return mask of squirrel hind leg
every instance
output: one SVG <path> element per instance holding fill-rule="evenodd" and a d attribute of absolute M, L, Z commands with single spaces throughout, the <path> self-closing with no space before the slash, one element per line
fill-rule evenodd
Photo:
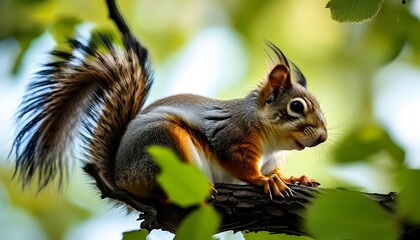
<path fill-rule="evenodd" d="M 145 153 L 142 158 L 138 158 L 134 161 L 132 161 L 124 167 L 118 166 L 118 167 L 115 173 L 115 182 L 117 187 L 125 190 L 131 193 L 137 198 L 161 198 L 162 191 L 158 185 L 156 180 L 156 176 L 158 173 L 158 167 L 154 164 L 152 159 Z"/>
<path fill-rule="evenodd" d="M 159 168 L 147 151 L 148 146 L 156 145 L 170 148 L 179 157 L 181 161 L 191 164 L 196 164 L 198 156 L 194 148 L 194 139 L 187 127 L 183 126 L 172 121 L 147 121 L 145 116 L 135 119 L 129 126 L 121 141 L 115 164 L 115 180 L 116 184 L 119 188 L 124 189 L 136 196 L 140 198 L 158 198 L 162 202 L 166 202 L 167 197 L 157 182 L 156 177 L 159 172 Z"/>
<path fill-rule="evenodd" d="M 116 186 L 129 192 L 138 198 L 156 198 L 164 202 L 168 199 L 157 182 L 156 177 L 159 172 L 159 168 L 154 161 L 151 156 L 147 151 L 148 146 L 156 145 L 169 147 L 179 154 L 178 148 L 172 135 L 167 133 L 171 130 L 163 121 L 147 121 L 143 118 L 136 118 L 128 127 L 121 141 L 114 166 L 115 170 L 114 175 Z"/>

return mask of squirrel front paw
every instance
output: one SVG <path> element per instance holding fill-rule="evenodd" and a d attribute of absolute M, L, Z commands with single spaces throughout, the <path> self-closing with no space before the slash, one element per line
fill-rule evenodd
<path fill-rule="evenodd" d="M 292 176 L 288 178 L 282 178 L 283 181 L 290 184 L 307 185 L 305 186 L 317 187 L 321 184 L 320 183 L 313 179 L 312 179 L 305 175 L 300 176 L 302 177 L 296 177 Z"/>
<path fill-rule="evenodd" d="M 284 198 L 285 198 L 285 196 L 289 197 L 294 195 L 292 191 L 280 177 L 276 174 L 272 174 L 270 177 L 266 177 L 264 180 L 264 192 L 270 196 L 271 199 L 273 194 L 276 196 L 280 196 Z"/>

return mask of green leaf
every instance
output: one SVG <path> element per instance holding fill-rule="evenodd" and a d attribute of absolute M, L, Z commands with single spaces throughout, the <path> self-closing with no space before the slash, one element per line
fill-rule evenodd
<path fill-rule="evenodd" d="M 357 127 L 348 134 L 345 137 L 342 141 L 342 144 L 336 148 L 335 153 L 338 161 L 344 163 L 363 160 L 380 151 L 386 151 L 395 162 L 399 164 L 403 163 L 405 157 L 405 153 L 402 148 L 397 145 L 385 130 L 382 126 L 375 124 L 366 124 L 360 127 Z"/>
<path fill-rule="evenodd" d="M 146 238 L 149 232 L 145 229 L 141 229 L 143 230 L 140 230 L 128 232 L 123 233 L 123 239 L 121 240 L 146 240 Z"/>
<path fill-rule="evenodd" d="M 259 231 L 261 232 L 243 232 L 243 236 L 245 239 L 246 240 L 262 240 L 260 239 L 269 240 L 308 240 L 313 239 L 305 236 L 295 236 L 283 234 L 270 234 L 269 232 L 263 231 Z"/>
<path fill-rule="evenodd" d="M 401 190 L 399 194 L 397 199 L 398 213 L 411 221 L 415 224 L 420 224 L 420 210 L 418 201 L 420 198 L 420 189 L 418 185 L 420 181 L 420 170 L 408 169 L 403 169 L 399 174 L 397 179 L 397 183 L 399 184 Z"/>
<path fill-rule="evenodd" d="M 314 239 L 332 240 L 339 239 L 349 239 L 366 240 L 373 239 L 390 240 L 398 238 L 399 230 L 397 222 L 390 213 L 386 212 L 379 204 L 368 198 L 358 193 L 352 192 L 332 191 L 318 196 L 310 206 L 307 211 L 306 225 L 307 229 L 314 237 Z"/>
<path fill-rule="evenodd" d="M 330 8 L 331 14 L 331 18 L 339 22 L 359 22 L 366 21 L 370 20 L 376 16 L 380 10 L 385 0 L 332 0 L 327 3 L 326 8 Z"/>
<path fill-rule="evenodd" d="M 205 206 L 203 205 L 190 214 L 183 220 L 178 229 L 174 240 L 196 240 L 200 239 L 201 240 L 212 239 L 212 237 L 216 232 L 221 222 L 220 217 L 216 211 L 212 206 L 208 205 Z"/>
<path fill-rule="evenodd" d="M 187 207 L 201 203 L 210 197 L 210 192 L 211 186 L 209 181 L 202 171 L 201 171 L 195 166 L 181 162 L 173 152 L 167 148 L 157 146 L 153 146 L 147 149 L 161 169 L 161 173 L 158 175 L 157 180 L 168 196 L 170 201 L 182 207 Z"/>

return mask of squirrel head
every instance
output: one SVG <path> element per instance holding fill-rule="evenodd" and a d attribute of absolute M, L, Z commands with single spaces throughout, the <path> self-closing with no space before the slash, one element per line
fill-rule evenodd
<path fill-rule="evenodd" d="M 267 145 L 277 150 L 301 150 L 307 147 L 313 147 L 327 140 L 326 120 L 317 100 L 307 89 L 306 79 L 299 69 L 292 62 L 291 66 L 285 55 L 273 44 L 267 41 L 267 44 L 273 51 L 277 59 L 274 66 L 269 73 L 266 81 L 262 84 L 258 90 L 260 105 L 262 110 L 263 128 L 265 134 L 264 145 Z"/>

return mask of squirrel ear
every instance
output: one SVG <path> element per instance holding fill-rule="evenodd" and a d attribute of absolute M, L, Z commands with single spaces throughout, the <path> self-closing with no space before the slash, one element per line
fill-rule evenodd
<path fill-rule="evenodd" d="M 277 64 L 271 71 L 268 76 L 268 78 L 266 82 L 261 86 L 260 91 L 260 97 L 262 101 L 269 103 L 275 101 L 277 98 L 278 93 L 280 88 L 288 88 L 292 86 L 292 82 L 289 69 L 286 65 L 282 64 Z"/>
<path fill-rule="evenodd" d="M 280 64 L 274 67 L 271 71 L 268 77 L 268 82 L 270 86 L 272 89 L 285 88 L 289 87 L 292 85 L 291 76 L 289 69 L 286 65 Z"/>
<path fill-rule="evenodd" d="M 307 82 L 305 77 L 298 67 L 292 62 L 290 62 L 292 66 L 293 76 L 293 81 L 296 82 L 305 88 L 307 88 Z"/>

